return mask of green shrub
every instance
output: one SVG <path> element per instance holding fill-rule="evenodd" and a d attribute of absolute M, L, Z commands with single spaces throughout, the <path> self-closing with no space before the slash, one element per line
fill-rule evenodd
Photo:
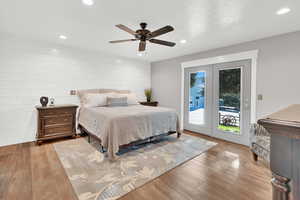
<path fill-rule="evenodd" d="M 224 105 L 224 106 L 235 107 L 239 109 L 240 109 L 240 94 L 226 93 L 222 93 L 224 94 L 220 94 L 220 98 L 223 99 Z"/>

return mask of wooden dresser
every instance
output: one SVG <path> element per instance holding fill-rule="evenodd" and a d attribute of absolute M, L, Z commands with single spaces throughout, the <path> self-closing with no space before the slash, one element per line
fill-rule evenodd
<path fill-rule="evenodd" d="M 41 144 L 42 142 L 43 141 L 51 139 L 64 137 L 71 136 L 75 136 L 76 134 L 76 117 L 77 105 L 57 105 L 55 106 L 50 106 L 44 107 L 40 106 L 36 106 L 36 108 L 38 112 L 38 116 L 37 118 L 38 122 L 37 132 L 36 136 L 37 144 Z"/>
<path fill-rule="evenodd" d="M 273 177 L 271 182 L 273 187 L 273 200 L 300 200 L 300 104 L 296 104 L 288 107 L 284 109 L 272 114 L 263 119 L 258 120 L 258 123 L 265 127 L 271 135 L 270 163 L 270 167 L 272 172 Z"/>
<path fill-rule="evenodd" d="M 152 102 L 140 102 L 140 104 L 147 106 L 154 106 L 154 107 L 158 106 L 158 102 L 156 101 Z"/>

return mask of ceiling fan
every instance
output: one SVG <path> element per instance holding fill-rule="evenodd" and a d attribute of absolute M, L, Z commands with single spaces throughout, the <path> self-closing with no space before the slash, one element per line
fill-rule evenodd
<path fill-rule="evenodd" d="M 122 30 L 127 32 L 135 37 L 134 39 L 130 39 L 120 40 L 110 41 L 110 43 L 118 43 L 132 41 L 140 41 L 139 46 L 139 51 L 145 51 L 146 47 L 146 41 L 157 44 L 166 46 L 173 47 L 177 44 L 172 42 L 162 40 L 154 39 L 155 38 L 161 35 L 165 34 L 174 30 L 174 29 L 172 26 L 168 25 L 164 27 L 152 32 L 146 29 L 147 25 L 147 23 L 143 23 L 145 22 L 141 23 L 140 22 L 141 29 L 140 29 L 136 31 L 133 30 L 124 25 L 121 24 L 115 25 Z"/>

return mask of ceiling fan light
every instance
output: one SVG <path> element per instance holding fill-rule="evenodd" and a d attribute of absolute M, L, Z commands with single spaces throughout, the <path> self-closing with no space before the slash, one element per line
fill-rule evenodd
<path fill-rule="evenodd" d="M 142 57 L 147 55 L 147 51 L 141 51 L 143 52 L 139 52 L 138 51 L 137 56 Z"/>
<path fill-rule="evenodd" d="M 173 26 L 168 25 L 152 32 L 147 29 L 146 28 L 147 24 L 145 23 L 141 23 L 140 25 L 142 29 L 135 31 L 128 27 L 122 24 L 117 24 L 116 27 L 134 36 L 136 38 L 134 39 L 120 40 L 108 41 L 111 43 L 116 43 L 132 41 L 139 41 L 139 45 L 138 49 L 139 53 L 137 53 L 137 56 L 142 56 L 146 54 L 142 54 L 146 49 L 146 42 L 149 41 L 149 42 L 157 44 L 172 47 L 174 47 L 177 43 L 156 39 L 155 38 L 159 36 L 170 32 L 174 30 Z"/>

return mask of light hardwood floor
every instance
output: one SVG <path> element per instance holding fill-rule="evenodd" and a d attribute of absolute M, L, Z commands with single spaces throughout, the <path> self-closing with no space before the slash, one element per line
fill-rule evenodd
<path fill-rule="evenodd" d="M 165 200 L 169 199 L 180 200 L 196 199 L 207 200 L 270 200 L 271 196 L 270 172 L 266 165 L 260 161 L 256 163 L 253 161 L 248 148 L 243 146 L 215 139 L 186 131 L 185 133 L 196 135 L 202 138 L 214 141 L 219 144 L 197 157 L 168 172 L 139 188 L 122 197 L 121 200 Z M 5 146 L 0 148 L 0 200 L 13 200 L 17 199 L 28 200 L 78 200 L 53 147 L 52 143 L 46 143 L 41 146 L 37 146 L 32 143 Z"/>

